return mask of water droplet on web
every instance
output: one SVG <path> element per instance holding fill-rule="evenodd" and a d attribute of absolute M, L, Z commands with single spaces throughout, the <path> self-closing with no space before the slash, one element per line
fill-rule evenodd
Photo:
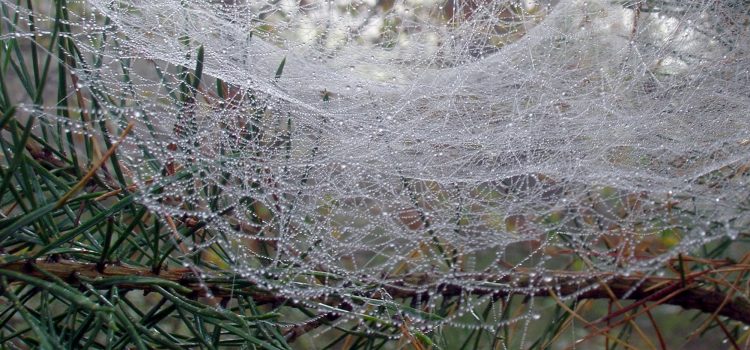
<path fill-rule="evenodd" d="M 83 31 L 123 31 L 116 36 L 123 43 L 101 42 L 94 48 L 86 35 L 69 37 L 89 56 L 105 52 L 113 62 L 127 61 L 133 67 L 126 77 L 119 65 L 80 67 L 78 89 L 109 96 L 94 116 L 90 103 L 66 117 L 55 107 L 29 104 L 18 111 L 36 114 L 65 133 L 83 134 L 100 143 L 104 132 L 83 119 L 84 112 L 110 129 L 131 118 L 136 126 L 118 151 L 138 187 L 138 201 L 159 213 L 172 215 L 181 225 L 188 217 L 207 222 L 206 232 L 222 232 L 221 243 L 233 248 L 234 269 L 255 283 L 301 302 L 316 296 L 359 295 L 366 286 L 400 284 L 421 287 L 433 308 L 443 300 L 436 286 L 448 282 L 466 291 L 492 289 L 530 294 L 563 283 L 552 271 L 567 268 L 580 274 L 581 289 L 600 270 L 622 275 L 653 272 L 653 266 L 680 251 L 692 249 L 714 236 L 739 237 L 737 227 L 715 225 L 744 217 L 739 209 L 747 184 L 742 165 L 748 162 L 746 105 L 748 61 L 740 48 L 729 53 L 711 40 L 716 28 L 709 15 L 728 8 L 723 3 L 707 10 L 700 29 L 708 34 L 683 37 L 698 25 L 685 20 L 667 40 L 653 30 L 671 19 L 661 13 L 648 18 L 656 25 L 639 27 L 635 36 L 608 17 L 586 17 L 586 6 L 622 10 L 623 5 L 607 2 L 560 2 L 541 8 L 532 21 L 509 18 L 491 1 L 474 13 L 462 13 L 438 0 L 408 9 L 396 4 L 392 10 L 366 3 L 355 11 L 331 3 L 300 8 L 286 3 L 264 4 L 274 16 L 192 1 L 185 19 L 174 17 L 175 6 L 125 0 L 121 9 L 104 0 L 91 0 L 92 7 L 112 18 L 112 28 L 97 27 L 87 18 L 79 28 Z M 619 253 L 608 244 L 624 241 L 622 231 L 667 241 L 671 247 L 646 258 L 608 258 Z M 485 283 L 464 280 L 445 261 L 459 261 L 463 273 L 491 274 Z M 192 90 L 198 50 L 196 43 L 204 45 L 206 57 L 198 89 Z M 414 317 L 424 329 L 461 320 L 434 321 L 427 317 Z M 206 250 L 208 243 L 183 241 L 196 254 Z M 477 299 L 458 312 L 467 317 L 482 303 Z M 191 19 L 196 23 L 174 31 L 164 29 Z M 504 26 L 508 33 L 487 33 L 487 27 Z M 264 23 L 248 35 L 247 23 Z M 537 308 L 522 319 L 540 319 Z M 720 66 L 706 57 L 725 57 Z M 700 12 L 687 6 L 685 18 Z M 329 276 L 305 279 L 313 272 Z M 645 69 L 642 62 L 661 62 Z M 722 111 L 712 111 L 719 98 Z M 269 83 L 279 72 L 284 79 Z"/>

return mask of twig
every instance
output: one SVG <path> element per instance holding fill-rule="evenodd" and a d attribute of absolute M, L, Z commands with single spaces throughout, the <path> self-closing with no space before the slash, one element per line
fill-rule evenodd
<path fill-rule="evenodd" d="M 112 156 L 119 145 L 123 142 L 125 138 L 135 125 L 131 122 L 126 127 L 118 139 L 108 150 L 91 168 L 85 176 L 59 200 L 56 205 L 56 209 L 60 208 L 74 195 L 85 186 L 88 181 L 93 177 L 97 170 L 103 166 L 107 159 Z"/>

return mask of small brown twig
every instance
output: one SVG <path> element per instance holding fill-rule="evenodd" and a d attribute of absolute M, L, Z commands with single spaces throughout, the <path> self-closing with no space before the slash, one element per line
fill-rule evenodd
<path fill-rule="evenodd" d="M 115 141 L 108 150 L 91 168 L 80 180 L 77 184 L 66 193 L 63 197 L 59 199 L 55 207 L 57 209 L 61 208 L 67 201 L 87 184 L 89 180 L 93 177 L 97 170 L 101 168 L 104 164 L 114 153 L 119 145 L 123 142 L 125 138 L 135 125 L 131 122 L 126 127 L 116 142 Z"/>

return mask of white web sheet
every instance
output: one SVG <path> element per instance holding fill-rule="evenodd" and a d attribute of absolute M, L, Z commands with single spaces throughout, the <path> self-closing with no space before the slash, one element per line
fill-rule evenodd
<path fill-rule="evenodd" d="M 91 0 L 92 18 L 70 19 L 82 32 L 74 40 L 85 55 L 103 55 L 104 65 L 80 68 L 81 80 L 91 90 L 110 97 L 107 116 L 114 124 L 137 121 L 131 147 L 122 149 L 147 207 L 178 218 L 195 217 L 224 234 L 235 255 L 237 271 L 255 282 L 299 298 L 331 293 L 348 294 L 386 284 L 432 292 L 441 285 L 504 290 L 523 288 L 511 283 L 490 283 L 522 269 L 547 277 L 561 270 L 585 270 L 585 276 L 651 272 L 669 257 L 748 226 L 750 159 L 750 78 L 748 6 L 740 1 L 562 1 L 553 3 L 490 1 L 203 1 Z M 191 74 L 178 67 L 194 68 L 202 64 L 202 79 L 196 90 L 179 82 Z M 90 38 L 103 33 L 108 33 L 107 42 Z M 112 21 L 102 25 L 102 14 Z"/>

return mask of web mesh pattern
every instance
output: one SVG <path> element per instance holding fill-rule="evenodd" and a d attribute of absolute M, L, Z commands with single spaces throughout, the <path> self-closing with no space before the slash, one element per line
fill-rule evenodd
<path fill-rule="evenodd" d="M 302 301 L 337 294 L 359 309 L 326 311 L 391 316 L 390 300 L 401 293 L 434 303 L 440 295 L 470 293 L 488 296 L 460 306 L 468 311 L 507 291 L 532 295 L 540 288 L 556 288 L 564 298 L 597 286 L 596 280 L 624 274 L 649 274 L 668 259 L 718 237 L 733 236 L 750 225 L 748 179 L 750 175 L 750 35 L 748 3 L 740 1 L 524 1 L 321 1 L 89 0 L 69 23 L 79 34 L 71 37 L 90 66 L 75 67 L 81 90 L 107 103 L 89 124 L 65 121 L 74 133 L 94 133 L 93 123 L 105 123 L 114 135 L 128 123 L 136 125 L 118 154 L 129 170 L 142 203 L 154 211 L 213 231 L 234 256 L 233 271 L 262 287 Z M 413 308 L 410 320 L 425 327 L 461 321 L 426 317 Z M 60 118 L 53 107 L 25 106 L 50 120 Z M 190 242 L 195 250 L 213 242 Z M 531 278 L 516 279 L 519 270 Z"/>

